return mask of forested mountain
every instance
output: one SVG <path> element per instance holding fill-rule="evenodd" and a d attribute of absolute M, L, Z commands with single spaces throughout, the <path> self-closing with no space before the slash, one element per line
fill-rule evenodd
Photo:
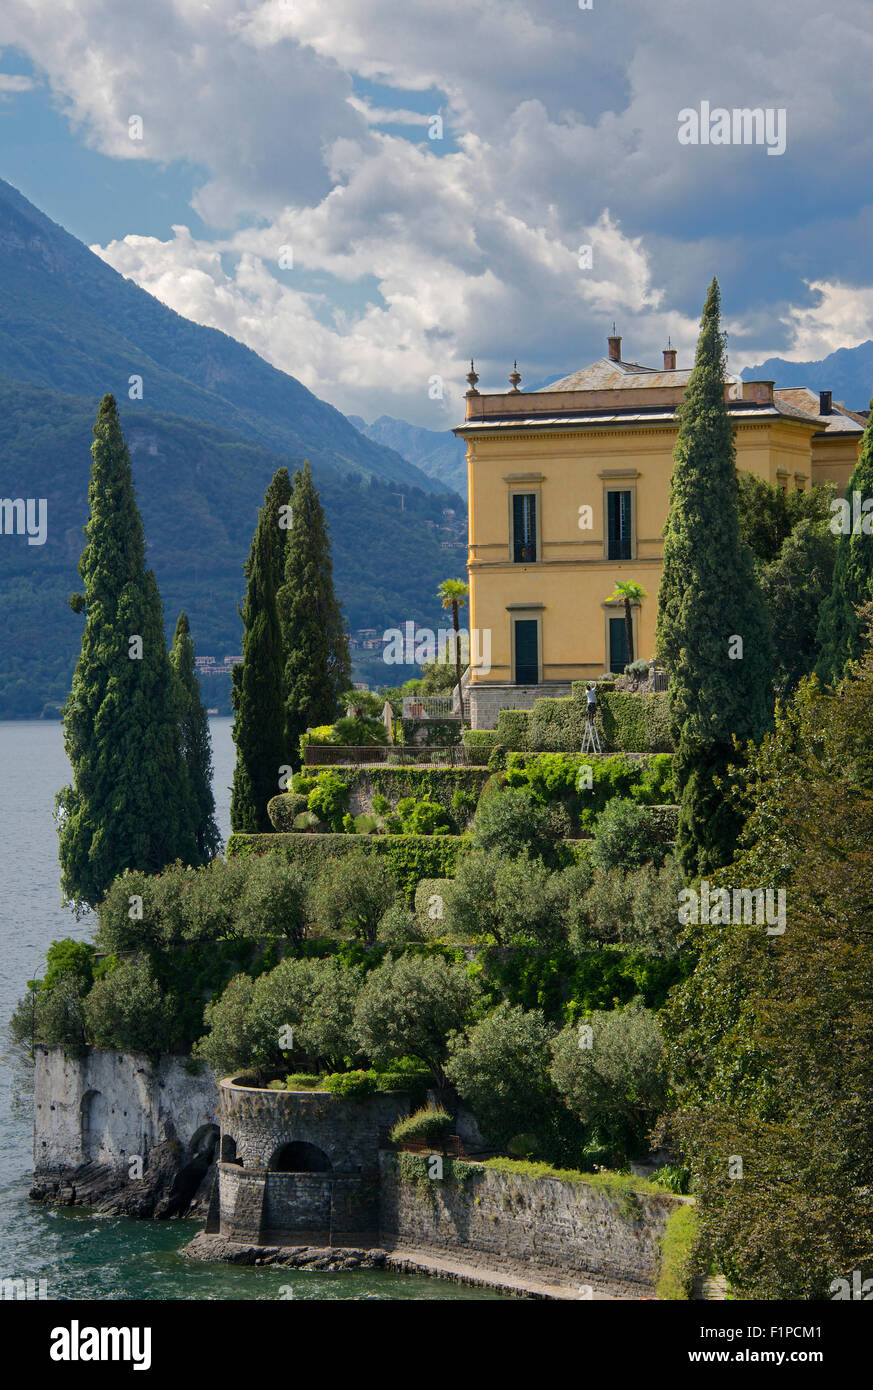
<path fill-rule="evenodd" d="M 188 612 L 197 652 L 221 657 L 239 651 L 241 628 L 237 608 L 244 587 L 242 568 L 265 489 L 280 462 L 292 468 L 309 457 L 332 536 L 337 590 L 351 628 L 395 626 L 409 619 L 438 627 L 442 615 L 434 590 L 449 571 L 434 528 L 446 506 L 460 508 L 459 500 L 395 453 L 365 438 L 336 410 L 231 338 L 181 318 L 117 273 L 0 181 L 0 498 L 47 499 L 46 544 L 32 546 L 22 534 L 0 534 L 0 719 L 35 715 L 67 694 L 83 623 L 69 609 L 67 596 L 79 587 L 76 567 L 83 543 L 93 422 L 103 393 L 115 394 L 128 444 L 152 563 L 161 589 L 169 633 L 181 608 Z M 129 399 L 129 377 L 143 377 L 143 400 Z"/>

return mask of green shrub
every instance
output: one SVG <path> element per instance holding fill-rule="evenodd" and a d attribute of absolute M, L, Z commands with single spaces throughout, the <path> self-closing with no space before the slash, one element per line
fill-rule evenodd
<path fill-rule="evenodd" d="M 494 745 L 488 760 L 488 770 L 494 772 L 506 770 L 507 762 L 507 748 L 502 744 L 499 743 Z"/>
<path fill-rule="evenodd" d="M 590 1138 L 607 1149 L 616 1162 L 623 1162 L 639 1150 L 666 1096 L 666 1078 L 662 1067 L 663 1043 L 656 1016 L 638 997 L 624 1008 L 592 1013 L 585 1025 L 591 1032 L 583 1036 L 575 1024 L 562 1030 L 554 1040 L 551 1079 L 569 1109 L 588 1130 Z"/>
<path fill-rule="evenodd" d="M 312 910 L 320 926 L 338 934 L 348 934 L 368 945 L 375 941 L 380 920 L 396 900 L 397 884 L 388 867 L 382 862 L 374 862 L 360 855 L 352 855 L 325 864 L 316 881 L 311 897 Z"/>
<path fill-rule="evenodd" d="M 298 945 L 304 940 L 310 918 L 309 899 L 312 886 L 312 875 L 301 864 L 289 863 L 280 855 L 270 853 L 260 857 L 249 866 L 238 908 L 238 929 L 247 936 L 268 939 L 287 939 Z"/>
<path fill-rule="evenodd" d="M 292 833 L 314 833 L 322 827 L 322 823 L 316 813 L 310 810 L 306 810 L 295 817 L 292 823 Z"/>
<path fill-rule="evenodd" d="M 531 712 L 528 728 L 528 741 L 530 749 L 538 751 L 573 752 L 581 749 L 586 725 L 586 710 L 582 703 L 569 697 L 537 698 Z"/>
<path fill-rule="evenodd" d="M 665 855 L 665 846 L 657 832 L 654 819 L 649 808 L 621 798 L 614 798 L 598 818 L 590 851 L 591 862 L 596 866 L 608 870 L 617 869 L 632 870 L 650 862 L 661 864 Z"/>
<path fill-rule="evenodd" d="M 291 791 L 278 794 L 269 800 L 267 807 L 267 812 L 271 823 L 277 831 L 291 831 L 295 818 L 306 810 L 308 806 L 308 796 L 301 793 Z"/>
<path fill-rule="evenodd" d="M 299 1090 L 309 1090 L 314 1089 L 319 1086 L 320 1078 L 319 1074 L 309 1073 L 292 1073 L 285 1076 L 284 1087 L 288 1091 Z"/>
<path fill-rule="evenodd" d="M 372 796 L 372 804 L 373 812 L 379 815 L 384 815 L 391 811 L 391 803 L 383 793 L 377 792 Z"/>
<path fill-rule="evenodd" d="M 656 1289 L 658 1299 L 666 1301 L 686 1300 L 691 1299 L 695 1272 L 697 1246 L 699 1239 L 699 1226 L 696 1211 L 691 1205 L 684 1204 L 670 1214 L 667 1220 L 661 1246 L 661 1267 Z"/>
<path fill-rule="evenodd" d="M 399 1144 L 412 1140 L 420 1140 L 438 1142 L 452 1132 L 453 1122 L 452 1116 L 441 1106 L 427 1106 L 400 1120 L 391 1129 L 390 1136 L 393 1142 Z"/>
<path fill-rule="evenodd" d="M 368 717 L 342 717 L 336 721 L 330 742 L 339 746 L 357 747 L 370 746 L 386 746 L 388 742 L 387 730 L 380 719 Z"/>
<path fill-rule="evenodd" d="M 526 751 L 529 747 L 530 710 L 503 710 L 498 713 L 497 728 L 498 741 L 511 751 Z"/>
<path fill-rule="evenodd" d="M 414 900 L 416 915 L 423 930 L 430 936 L 443 936 L 447 929 L 447 922 L 455 887 L 455 879 L 447 878 L 423 878 L 416 887 Z"/>
<path fill-rule="evenodd" d="M 504 1146 L 526 1128 L 539 1132 L 547 1128 L 551 1115 L 559 1102 L 549 1077 L 551 1029 L 545 1022 L 541 1012 L 501 1003 L 498 1007 L 467 1029 L 465 1036 L 456 1035 L 451 1044 L 451 1054 L 446 1071 L 461 1097 L 474 1113 L 484 1133 L 495 1146 Z"/>
<path fill-rule="evenodd" d="M 463 860 L 457 871 L 453 892 L 446 916 L 446 927 L 452 935 L 468 941 L 490 934 L 501 947 L 522 941 L 538 943 L 543 946 L 560 944 L 566 934 L 562 898 L 563 876 L 550 872 L 541 860 L 521 852 L 512 857 L 492 851 L 475 851 Z"/>
<path fill-rule="evenodd" d="M 449 816 L 444 806 L 426 797 L 419 799 L 408 797 L 398 801 L 397 811 L 402 820 L 404 834 L 431 835 L 447 831 L 449 827 Z"/>
<path fill-rule="evenodd" d="M 344 815 L 348 812 L 349 800 L 349 789 L 347 784 L 336 772 L 328 771 L 319 775 L 315 786 L 308 796 L 308 810 L 315 815 L 332 831 L 336 832 L 342 829 Z"/>
<path fill-rule="evenodd" d="M 322 1089 L 336 1095 L 361 1098 L 373 1095 L 377 1089 L 377 1081 L 375 1073 L 370 1070 L 355 1070 L 349 1072 L 329 1074 L 323 1078 Z"/>
<path fill-rule="evenodd" d="M 94 984 L 83 1004 L 85 1025 L 89 1039 L 96 1047 L 143 1052 L 154 1057 L 171 1049 L 174 1038 L 174 1002 L 162 991 L 146 956 L 140 956 L 120 962 L 116 969 Z"/>
<path fill-rule="evenodd" d="M 380 919 L 377 930 L 378 941 L 390 946 L 403 947 L 412 942 L 424 941 L 424 934 L 415 916 L 403 900 L 398 899 L 390 905 Z"/>
<path fill-rule="evenodd" d="M 494 850 L 508 857 L 528 852 L 536 856 L 547 856 L 555 843 L 545 808 L 537 802 L 528 788 L 507 787 L 497 795 L 481 798 L 472 826 L 472 840 L 475 848 L 487 851 Z"/>

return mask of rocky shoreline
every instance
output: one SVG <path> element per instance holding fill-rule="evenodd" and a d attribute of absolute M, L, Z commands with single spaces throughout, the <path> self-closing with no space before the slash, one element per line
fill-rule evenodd
<path fill-rule="evenodd" d="M 70 1166 L 49 1167 L 36 1170 L 29 1194 L 32 1200 L 68 1206 L 86 1206 L 102 1213 L 138 1219 L 166 1219 L 176 1217 L 205 1220 L 216 1171 L 215 1165 L 192 1159 L 178 1140 L 167 1140 L 152 1147 L 142 1179 L 130 1179 L 125 1170 L 93 1162 Z"/>

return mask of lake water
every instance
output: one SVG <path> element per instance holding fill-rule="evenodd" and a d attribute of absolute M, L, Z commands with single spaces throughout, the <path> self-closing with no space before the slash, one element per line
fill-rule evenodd
<path fill-rule="evenodd" d="M 49 1299 L 278 1299 L 281 1286 L 290 1286 L 295 1298 L 326 1300 L 345 1299 L 442 1300 L 499 1298 L 494 1293 L 441 1281 L 369 1271 L 335 1273 L 245 1268 L 185 1261 L 178 1252 L 200 1228 L 197 1222 L 132 1221 L 94 1215 L 86 1210 L 44 1206 L 28 1200 L 32 1166 L 32 1075 L 29 1062 L 12 1043 L 7 1021 L 28 980 L 43 973 L 45 951 L 52 940 L 63 937 L 90 939 L 94 918 L 76 919 L 60 902 L 56 835 L 52 815 L 55 792 L 71 777 L 59 723 L 46 721 L 0 722 L 0 1117 L 0 1278 L 46 1279 Z M 229 718 L 212 718 L 217 819 L 222 836 L 229 834 L 229 806 L 234 752 Z"/>

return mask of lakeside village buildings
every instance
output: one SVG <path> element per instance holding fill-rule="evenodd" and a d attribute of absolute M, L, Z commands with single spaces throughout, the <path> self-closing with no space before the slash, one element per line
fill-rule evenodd
<path fill-rule="evenodd" d="M 571 682 L 623 670 L 628 660 L 623 603 L 608 601 L 617 582 L 638 582 L 649 597 L 633 607 L 634 654 L 649 659 L 654 652 L 657 602 L 679 406 L 692 371 L 678 368 L 676 349 L 665 348 L 662 369 L 623 360 L 621 338 L 612 331 L 606 357 L 544 388 L 524 394 L 516 369 L 508 393 L 480 394 L 473 363 L 469 372 L 465 422 L 453 431 L 467 443 L 469 515 L 469 626 L 474 635 L 470 680 L 465 695 L 473 728 L 494 728 L 501 708 L 530 708 L 537 697 L 570 694 Z M 752 472 L 785 490 L 834 483 L 842 494 L 856 463 L 867 417 L 833 401 L 831 392 L 798 387 L 775 390 L 773 381 L 745 381 L 728 375 L 724 392 L 734 431 L 738 469 Z M 490 635 L 488 661 L 477 661 L 475 634 Z"/>

